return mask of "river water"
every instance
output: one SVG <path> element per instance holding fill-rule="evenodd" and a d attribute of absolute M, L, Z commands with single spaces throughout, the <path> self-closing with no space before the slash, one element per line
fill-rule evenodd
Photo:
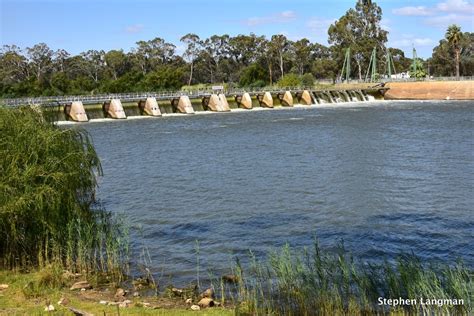
<path fill-rule="evenodd" d="M 459 256 L 470 266 L 474 266 L 474 114 L 473 102 L 394 102 L 382 101 L 299 108 L 173 116 L 135 120 L 93 122 L 83 125 L 90 133 L 102 162 L 104 177 L 100 179 L 99 198 L 106 209 L 123 214 L 132 226 L 132 244 L 135 249 L 148 248 L 154 271 L 178 285 L 195 280 L 198 257 L 201 274 L 212 268 L 216 274 L 227 272 L 237 256 L 245 262 L 249 249 L 261 258 L 270 250 L 288 243 L 295 247 L 311 246 L 316 234 L 324 249 L 331 250 L 341 239 L 356 258 L 369 261 L 390 260 L 400 253 L 413 251 L 422 258 L 452 262 Z M 140 257 L 135 254 L 131 259 L 139 263 Z"/>

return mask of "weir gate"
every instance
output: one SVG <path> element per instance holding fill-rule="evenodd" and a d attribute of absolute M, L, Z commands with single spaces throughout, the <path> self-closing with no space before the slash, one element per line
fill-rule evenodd
<path fill-rule="evenodd" d="M 65 120 L 80 122 L 86 122 L 92 117 L 99 118 L 125 119 L 129 116 L 143 115 L 152 116 L 160 116 L 164 113 L 172 113 L 193 114 L 197 111 L 227 112 L 237 108 L 250 110 L 255 107 L 272 108 L 276 106 L 293 107 L 296 103 L 305 106 L 332 103 L 355 102 L 364 102 L 383 97 L 388 88 L 380 87 L 374 87 L 365 89 L 349 90 L 319 90 L 303 89 L 293 90 L 289 89 L 252 91 L 248 92 L 235 90 L 231 92 L 217 91 L 202 91 L 186 93 L 182 92 L 166 93 L 109 94 L 89 96 L 68 96 L 10 99 L 0 100 L 1 103 L 9 107 L 16 107 L 28 105 L 34 105 L 44 107 L 61 107 Z"/>

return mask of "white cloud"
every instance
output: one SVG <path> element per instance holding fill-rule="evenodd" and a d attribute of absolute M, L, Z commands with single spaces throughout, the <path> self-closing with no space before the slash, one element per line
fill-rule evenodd
<path fill-rule="evenodd" d="M 391 20 L 386 18 L 382 18 L 381 23 L 380 21 L 380 25 L 382 29 L 390 32 L 391 30 L 392 32 L 392 29 L 390 25 L 391 25 Z"/>
<path fill-rule="evenodd" d="M 428 8 L 424 6 L 406 6 L 408 7 L 404 7 L 392 10 L 393 13 L 397 15 L 408 16 L 428 16 L 432 14 L 432 11 Z"/>
<path fill-rule="evenodd" d="M 423 22 L 428 25 L 441 28 L 445 28 L 451 24 L 461 24 L 465 22 L 469 22 L 473 23 L 474 19 L 474 4 L 473 0 L 442 0 L 431 7 L 421 6 L 412 6 L 404 7 L 392 10 L 393 14 L 408 16 L 421 16 L 425 17 Z"/>
<path fill-rule="evenodd" d="M 462 23 L 462 22 L 466 22 L 473 21 L 473 17 L 470 15 L 465 15 L 453 13 L 450 14 L 431 17 L 425 20 L 425 23 L 431 26 L 433 26 L 444 29 L 448 26 L 452 24 L 456 24 L 458 25 Z"/>
<path fill-rule="evenodd" d="M 436 7 L 439 10 L 443 12 L 456 12 L 466 14 L 474 14 L 474 4 L 471 2 L 466 1 L 462 0 L 446 0 L 448 1 L 438 3 Z"/>
<path fill-rule="evenodd" d="M 313 32 L 315 32 L 327 34 L 328 29 L 330 25 L 337 21 L 335 19 L 315 18 L 311 18 L 306 24 L 309 29 Z"/>
<path fill-rule="evenodd" d="M 144 26 L 143 24 L 134 24 L 136 25 L 131 25 L 126 27 L 125 30 L 126 34 L 127 33 L 133 34 L 141 32 L 143 30 Z"/>
<path fill-rule="evenodd" d="M 435 41 L 430 38 L 418 38 L 412 35 L 405 35 L 407 34 L 403 35 L 401 39 L 390 41 L 389 45 L 392 47 L 399 47 L 403 48 L 415 46 L 416 47 L 430 46 L 436 43 L 435 42 Z"/>
<path fill-rule="evenodd" d="M 249 18 L 242 21 L 242 23 L 248 26 L 253 26 L 266 24 L 279 23 L 284 23 L 292 21 L 296 19 L 296 13 L 293 11 L 284 11 L 279 13 L 268 16 L 254 17 Z"/>

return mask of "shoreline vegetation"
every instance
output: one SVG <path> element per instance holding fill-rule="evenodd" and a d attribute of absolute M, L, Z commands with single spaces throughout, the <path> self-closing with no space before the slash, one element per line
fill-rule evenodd
<path fill-rule="evenodd" d="M 0 107 L 1 155 L 0 238 L 0 314 L 19 315 L 53 312 L 66 315 L 75 313 L 112 315 L 116 314 L 185 315 L 199 309 L 204 315 L 369 315 L 373 314 L 392 315 L 414 313 L 466 315 L 472 312 L 473 270 L 460 261 L 447 263 L 423 263 L 415 254 L 401 255 L 394 261 L 386 261 L 380 264 L 369 264 L 355 260 L 342 243 L 332 252 L 323 251 L 316 240 L 312 249 L 296 250 L 286 246 L 269 253 L 266 259 L 257 259 L 250 253 L 250 265 L 242 266 L 238 260 L 229 275 L 209 280 L 205 287 L 199 287 L 199 278 L 187 288 L 160 288 L 149 269 L 143 269 L 143 275 L 135 278 L 131 276 L 127 225 L 95 202 L 96 177 L 101 175 L 100 163 L 90 138 L 83 129 L 60 129 L 38 108 L 9 109 Z M 404 300 L 416 300 L 417 304 L 403 304 Z"/>

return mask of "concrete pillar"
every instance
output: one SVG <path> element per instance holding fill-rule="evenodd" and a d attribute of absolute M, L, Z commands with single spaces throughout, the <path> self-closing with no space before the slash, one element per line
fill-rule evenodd
<path fill-rule="evenodd" d="M 64 108 L 65 115 L 70 119 L 77 122 L 87 122 L 88 118 L 83 105 L 82 101 L 75 101 L 66 105 Z"/>
<path fill-rule="evenodd" d="M 258 101 L 259 99 L 260 106 L 265 107 L 272 108 L 274 107 L 273 102 L 273 98 L 270 92 L 266 92 L 262 95 L 257 95 Z"/>
<path fill-rule="evenodd" d="M 235 100 L 239 106 L 240 107 L 246 109 L 252 109 L 253 105 L 252 106 L 252 101 L 250 96 L 249 93 L 244 93 L 243 95 L 239 95 L 235 96 Z"/>
<path fill-rule="evenodd" d="M 230 109 L 226 96 L 222 93 L 218 95 L 221 106 L 223 111 L 230 111 Z"/>
<path fill-rule="evenodd" d="M 298 99 L 299 103 L 305 105 L 309 105 L 313 104 L 313 99 L 310 92 L 308 90 L 304 90 L 304 91 L 298 93 Z"/>
<path fill-rule="evenodd" d="M 104 113 L 109 117 L 115 119 L 126 119 L 126 115 L 123 108 L 121 101 L 118 99 L 112 99 L 112 100 L 104 102 L 103 107 Z"/>
<path fill-rule="evenodd" d="M 160 116 L 162 115 L 156 99 L 157 98 L 151 97 L 149 97 L 145 100 L 141 100 L 137 103 L 139 107 L 141 112 L 151 116 Z"/>
<path fill-rule="evenodd" d="M 218 95 L 214 94 L 213 94 L 209 97 L 204 97 L 202 101 L 204 108 L 206 108 L 206 107 L 211 111 L 217 112 L 221 112 L 223 111 L 223 107 L 222 106 L 221 101 Z"/>
<path fill-rule="evenodd" d="M 280 101 L 281 105 L 286 106 L 293 106 L 293 97 L 290 91 L 286 91 L 282 94 L 278 94 L 278 97 Z"/>
<path fill-rule="evenodd" d="M 195 113 L 194 109 L 188 96 L 182 96 L 178 99 L 174 99 L 171 101 L 172 105 L 176 111 L 180 113 L 193 114 Z"/>

